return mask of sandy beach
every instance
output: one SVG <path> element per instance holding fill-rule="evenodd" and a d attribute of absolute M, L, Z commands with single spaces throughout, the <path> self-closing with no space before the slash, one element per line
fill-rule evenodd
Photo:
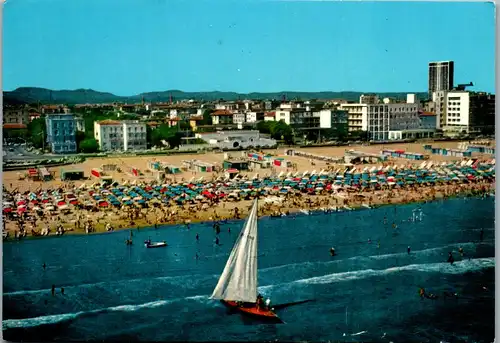
<path fill-rule="evenodd" d="M 86 227 L 92 227 L 91 232 L 105 232 L 111 224 L 112 230 L 171 224 L 178 224 L 239 218 L 245 218 L 252 200 L 231 201 L 225 198 L 216 202 L 187 204 L 162 203 L 146 208 L 111 208 L 90 210 L 73 208 L 65 213 L 56 212 L 51 215 L 33 216 L 23 224 L 28 236 L 47 228 L 54 234 L 56 228 L 63 226 L 65 233 L 86 233 Z M 487 194 L 494 192 L 494 181 L 478 180 L 474 182 L 460 183 L 406 185 L 398 188 L 382 187 L 378 189 L 322 191 L 312 195 L 295 192 L 288 193 L 279 202 L 273 203 L 260 202 L 259 215 L 274 215 L 292 213 L 300 210 L 339 209 L 374 206 L 388 204 L 430 201 L 437 199 L 456 196 Z M 75 190 L 84 183 L 88 186 L 96 181 L 89 180 L 66 182 L 60 180 L 61 169 L 68 170 L 83 170 L 86 176 L 90 176 L 91 168 L 99 168 L 104 164 L 115 164 L 122 170 L 108 173 L 117 183 L 132 182 L 145 185 L 152 184 L 154 177 L 147 167 L 149 161 L 154 160 L 182 167 L 182 160 L 196 159 L 221 166 L 224 158 L 224 153 L 206 153 L 194 155 L 100 158 L 88 159 L 83 163 L 70 166 L 51 168 L 50 172 L 55 172 L 55 180 L 46 182 L 37 182 L 19 179 L 19 172 L 4 172 L 4 187 L 10 192 L 33 192 L 61 188 L 65 191 Z M 240 173 L 244 176 L 251 177 L 258 173 L 260 178 L 291 171 L 297 172 L 326 170 L 345 167 L 322 161 L 312 161 L 304 157 L 284 155 L 285 149 L 264 151 L 283 158 L 295 164 L 293 168 L 276 168 Z M 323 156 L 341 157 L 347 149 L 379 154 L 382 149 L 398 149 L 416 153 L 426 153 L 422 144 L 413 143 L 398 145 L 382 145 L 296 149 Z M 167 183 L 185 182 L 193 178 L 210 181 L 224 174 L 183 171 L 182 173 L 168 176 Z M 419 166 L 423 161 L 394 158 L 390 158 L 387 162 L 374 164 L 364 164 L 356 166 L 359 171 L 366 167 L 398 166 L 403 165 L 407 168 Z M 4 214 L 4 229 L 12 237 L 19 228 L 19 221 L 7 219 Z M 429 155 L 429 160 L 436 163 L 447 162 L 451 163 L 465 160 L 460 157 Z M 457 149 L 457 142 L 434 142 L 432 146 Z M 488 160 L 494 157 L 474 153 L 472 159 Z M 132 167 L 138 169 L 143 175 L 137 177 L 131 174 Z M 231 152 L 234 157 L 242 152 Z"/>

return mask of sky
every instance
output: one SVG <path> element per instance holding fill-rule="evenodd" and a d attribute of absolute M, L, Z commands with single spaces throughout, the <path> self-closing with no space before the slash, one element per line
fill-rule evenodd
<path fill-rule="evenodd" d="M 21 87 L 41 87 L 53 89 L 92 89 L 124 96 L 145 92 L 170 90 L 197 91 L 271 92 L 294 91 L 427 92 L 428 61 L 455 60 L 455 83 L 473 82 L 476 90 L 494 92 L 495 72 L 495 30 L 494 5 L 490 3 L 410 2 L 361 2 L 230 0 L 6 0 L 3 13 L 3 90 L 11 90 Z"/>

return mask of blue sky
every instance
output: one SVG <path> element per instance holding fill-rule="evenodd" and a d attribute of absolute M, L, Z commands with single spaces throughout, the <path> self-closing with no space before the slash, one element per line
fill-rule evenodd
<path fill-rule="evenodd" d="M 121 95 L 131 95 L 143 92 L 176 89 L 187 91 L 209 91 L 213 90 L 245 92 L 296 91 L 427 91 L 427 65 L 430 60 L 455 60 L 455 83 L 475 82 L 474 89 L 494 92 L 494 32 L 495 28 L 494 5 L 490 3 L 338 2 L 235 0 L 208 1 L 152 0 L 8 0 L 4 7 L 3 48 L 3 88 L 8 91 L 24 85 L 60 89 L 89 88 Z"/>

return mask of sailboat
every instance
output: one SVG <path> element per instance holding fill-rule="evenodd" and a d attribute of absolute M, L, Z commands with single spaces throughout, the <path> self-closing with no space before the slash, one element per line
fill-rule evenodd
<path fill-rule="evenodd" d="M 252 208 L 243 228 L 235 243 L 221 276 L 213 292 L 211 298 L 220 300 L 222 304 L 231 309 L 241 312 L 242 314 L 270 322 L 283 323 L 281 319 L 270 309 L 265 306 L 257 304 L 257 298 L 258 294 L 257 285 L 257 258 L 258 208 L 256 199 L 253 204 Z"/>

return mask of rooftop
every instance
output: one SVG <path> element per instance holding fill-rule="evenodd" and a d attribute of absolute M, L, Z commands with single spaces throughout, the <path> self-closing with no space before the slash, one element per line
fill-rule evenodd
<path fill-rule="evenodd" d="M 3 124 L 3 129 L 26 129 L 28 125 L 16 123 L 12 123 L 10 124 Z"/>
<path fill-rule="evenodd" d="M 210 115 L 215 116 L 231 116 L 234 114 L 230 111 L 226 110 L 218 110 L 214 112 Z"/>

